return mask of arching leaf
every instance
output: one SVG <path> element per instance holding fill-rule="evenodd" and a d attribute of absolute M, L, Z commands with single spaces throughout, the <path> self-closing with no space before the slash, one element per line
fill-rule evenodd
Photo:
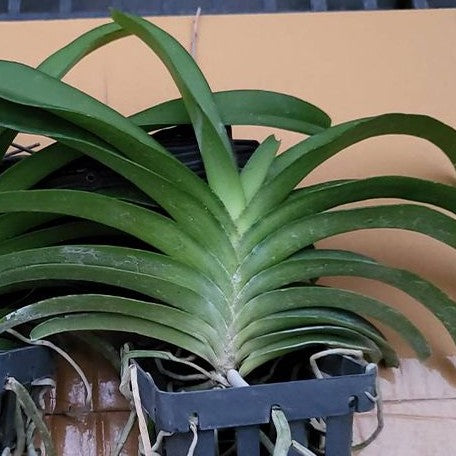
<path fill-rule="evenodd" d="M 102 313 L 91 313 L 89 314 L 78 314 L 52 318 L 38 325 L 31 331 L 30 336 L 31 340 L 39 340 L 53 335 L 70 331 L 119 331 L 142 335 L 147 337 L 164 341 L 173 344 L 177 347 L 184 347 L 189 351 L 208 361 L 213 364 L 216 364 L 216 360 L 212 358 L 206 344 L 195 338 L 179 331 L 174 328 L 140 318 L 128 317 L 130 316 Z"/>
<path fill-rule="evenodd" d="M 291 340 L 299 340 L 302 336 L 305 340 L 310 334 L 320 334 L 328 337 L 337 336 L 356 339 L 365 341 L 365 345 L 375 347 L 372 351 L 376 352 L 377 362 L 384 357 L 380 346 L 370 339 L 354 329 L 340 326 L 322 325 L 314 325 L 310 326 L 290 329 L 269 333 L 250 340 L 243 344 L 238 353 L 239 359 L 243 360 L 252 353 L 254 353 L 258 350 L 263 350 L 267 347 L 275 346 L 275 344 Z M 386 341 L 382 340 L 382 345 L 387 346 Z"/>
<path fill-rule="evenodd" d="M 331 121 L 328 115 L 314 105 L 289 95 L 275 92 L 260 90 L 231 90 L 213 93 L 213 97 L 223 124 L 228 125 L 256 125 L 274 127 L 310 135 L 318 133 L 330 126 Z M 175 99 L 158 105 L 131 116 L 131 120 L 136 124 L 147 131 L 151 131 L 166 126 L 187 124 L 192 123 L 182 99 Z"/>
<path fill-rule="evenodd" d="M 55 143 L 40 150 L 39 152 L 23 158 L 12 166 L 0 174 L 0 191 L 22 190 L 27 189 L 63 166 L 80 157 L 83 154 L 62 144 Z M 0 124 L 4 126 L 5 118 L 0 115 Z"/>
<path fill-rule="evenodd" d="M 368 321 L 355 313 L 346 311 L 341 309 L 331 308 L 310 307 L 293 310 L 283 311 L 272 314 L 254 321 L 238 333 L 235 340 L 236 346 L 239 347 L 248 341 L 272 333 L 291 329 L 322 325 L 327 325 L 343 327 L 356 331 L 374 341 L 382 350 L 386 364 L 393 366 L 399 366 L 399 359 L 393 348 L 388 344 L 381 333 Z"/>
<path fill-rule="evenodd" d="M 42 110 L 5 101 L 0 99 L 0 125 L 18 129 L 24 132 L 35 134 L 41 134 L 58 140 L 69 148 L 74 148 L 112 168 L 154 197 L 178 218 L 183 217 L 183 209 L 194 214 L 190 218 L 199 215 L 198 219 L 202 217 L 210 222 L 210 215 L 204 213 L 211 211 L 229 233 L 233 234 L 234 228 L 229 216 L 204 182 L 182 164 L 175 159 L 166 158 L 162 165 L 168 160 L 169 165 L 164 173 L 160 173 L 160 157 L 154 159 L 150 154 L 143 155 L 144 160 L 134 161 L 139 157 L 128 150 L 126 154 L 131 160 L 126 159 L 116 153 L 115 149 L 89 132 L 75 126 L 68 122 Z M 69 161 L 65 152 L 63 161 L 59 156 L 62 152 L 61 146 L 54 145 L 49 147 L 46 157 L 39 159 L 40 154 L 36 154 L 28 159 L 24 160 L 24 164 L 19 169 L 19 182 L 25 182 L 17 185 L 28 185 L 43 177 L 49 166 L 45 160 L 52 160 L 52 156 L 57 156 L 57 162 L 63 164 Z M 178 192 L 182 195 L 181 200 L 188 199 L 186 204 L 178 204 L 173 196 Z M 178 168 L 183 167 L 185 172 L 174 169 L 177 163 Z M 185 218 L 184 224 L 188 224 L 188 214 Z M 11 171 L 10 175 L 14 176 L 17 171 Z M 143 161 L 151 167 L 142 166 Z M 198 207 L 193 200 L 201 202 Z M 218 244 L 223 245 L 219 235 Z M 197 225 L 195 221 L 190 226 Z M 150 162 L 151 158 L 156 167 Z"/>
<path fill-rule="evenodd" d="M 63 77 L 69 70 L 83 58 L 100 47 L 110 42 L 129 34 L 116 24 L 105 24 L 87 32 L 76 39 L 50 56 L 38 66 L 38 69 L 44 73 L 59 79 Z M 0 156 L 2 156 L 16 136 L 16 131 L 8 129 L 0 129 Z"/>
<path fill-rule="evenodd" d="M 323 250 L 318 250 L 302 252 L 279 264 L 263 271 L 252 278 L 243 291 L 239 300 L 246 301 L 262 293 L 302 280 L 313 278 L 333 276 L 356 276 L 376 280 L 398 288 L 419 301 L 441 321 L 456 342 L 456 302 L 434 285 L 409 271 L 387 267 L 365 257 L 354 254 L 350 252 Z"/>
<path fill-rule="evenodd" d="M 422 206 L 421 205 L 391 205 L 361 208 L 320 213 L 299 219 L 286 225 L 275 232 L 258 244 L 256 234 L 253 230 L 247 234 L 242 241 L 241 254 L 247 256 L 241 268 L 241 276 L 247 280 L 263 269 L 278 263 L 293 254 L 317 241 L 337 234 L 364 229 L 381 228 L 391 228 L 402 229 L 422 233 L 456 248 L 456 220 L 437 211 Z"/>
<path fill-rule="evenodd" d="M 222 350 L 218 334 L 209 324 L 192 314 L 164 305 L 116 296 L 93 294 L 80 294 L 76 295 L 61 296 L 44 300 L 21 308 L 10 313 L 0 320 L 0 333 L 24 323 L 28 323 L 56 316 L 70 315 L 76 313 L 99 313 L 116 314 L 136 318 L 171 327 L 181 332 L 191 336 L 210 346 L 215 352 Z"/>
<path fill-rule="evenodd" d="M 45 212 L 77 217 L 96 222 L 124 232 L 139 239 L 181 261 L 194 266 L 222 284 L 228 280 L 226 271 L 221 264 L 176 225 L 172 220 L 143 208 L 105 196 L 93 193 L 74 190 L 27 190 L 27 191 L 0 192 L 0 212 Z"/>
<path fill-rule="evenodd" d="M 429 346 L 418 329 L 397 310 L 375 299 L 349 291 L 333 288 L 306 286 L 308 287 L 292 287 L 268 292 L 258 296 L 251 300 L 240 310 L 236 325 L 239 331 L 257 319 L 282 311 L 313 307 L 327 307 L 347 310 L 361 315 L 367 318 L 372 318 L 388 326 L 398 332 L 403 339 L 407 341 L 421 359 L 428 357 L 430 353 Z"/>
<path fill-rule="evenodd" d="M 238 223 L 242 231 L 247 230 L 252 224 L 285 199 L 296 185 L 307 175 L 320 164 L 348 146 L 371 137 L 389 134 L 404 134 L 426 139 L 434 144 L 444 152 L 454 165 L 456 165 L 456 130 L 430 117 L 420 115 L 404 114 L 386 114 L 380 116 L 357 120 L 334 126 L 297 144 L 287 151 L 277 157 L 271 169 L 269 182 L 263 187 L 261 192 L 254 198 L 239 219 Z"/>
<path fill-rule="evenodd" d="M 26 233 L 0 242 L 0 255 L 40 247 L 58 244 L 66 241 L 88 237 L 95 237 L 117 235 L 121 234 L 117 230 L 98 224 L 89 222 L 79 221 L 77 222 L 63 223 L 58 225 L 44 228 Z"/>
<path fill-rule="evenodd" d="M 252 229 L 252 234 L 258 242 L 284 225 L 304 216 L 314 214 L 349 203 L 376 198 L 396 198 L 434 205 L 452 212 L 456 212 L 456 187 L 416 178 L 399 176 L 382 176 L 357 180 L 328 182 L 315 186 L 295 190 L 280 206 L 260 220 Z"/>
<path fill-rule="evenodd" d="M 237 168 L 228 138 L 225 129 L 214 102 L 211 91 L 203 75 L 191 56 L 177 41 L 168 34 L 146 20 L 116 11 L 112 11 L 113 20 L 124 28 L 137 36 L 151 48 L 166 66 L 182 96 L 187 111 L 192 123 L 199 146 L 209 184 L 213 191 L 222 201 L 233 218 L 237 217 L 245 207 L 245 199 Z"/>
<path fill-rule="evenodd" d="M 332 335 L 316 332 L 315 333 L 296 337 L 292 337 L 270 345 L 251 353 L 247 358 L 243 360 L 239 370 L 241 375 L 247 375 L 257 367 L 271 360 L 288 353 L 309 347 L 336 348 L 359 349 L 369 358 L 374 362 L 378 362 L 381 358 L 379 350 L 372 341 L 367 338 L 357 335 L 352 334 L 348 337 L 344 337 L 339 335 Z"/>
<path fill-rule="evenodd" d="M 1 256 L 2 264 L 0 271 L 0 288 L 2 292 L 56 282 L 65 281 L 71 283 L 75 281 L 91 282 L 123 288 L 163 301 L 185 311 L 194 313 L 223 332 L 226 328 L 230 314 L 223 295 L 216 285 L 193 269 L 166 256 L 149 252 L 121 247 L 101 246 L 59 246 L 23 251 Z"/>

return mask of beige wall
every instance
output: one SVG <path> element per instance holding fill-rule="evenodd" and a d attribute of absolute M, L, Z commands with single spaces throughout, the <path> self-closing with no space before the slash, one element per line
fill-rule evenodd
<path fill-rule="evenodd" d="M 283 91 L 306 99 L 324 108 L 336 122 L 392 111 L 430 114 L 456 127 L 456 92 L 454 84 L 456 71 L 456 10 L 369 12 L 204 17 L 200 19 L 197 58 L 213 89 L 259 88 Z M 128 38 L 90 56 L 68 75 L 66 81 L 83 89 L 125 114 L 129 114 L 178 94 L 158 60 L 137 40 Z M 390 174 L 406 174 L 456 184 L 456 176 L 448 160 L 432 146 L 421 140 L 402 137 L 386 137 L 366 141 L 350 148 L 322 166 L 307 179 L 308 183 L 328 179 Z M 418 234 L 382 230 L 359 232 L 336 237 L 320 244 L 325 247 L 349 248 L 372 256 L 393 266 L 409 268 L 429 279 L 456 298 L 456 251 Z M 36 65 L 51 52 L 104 20 L 75 20 L 71 21 L 6 23 L 0 24 L 0 57 Z M 456 354 L 456 347 L 434 319 L 413 300 L 400 292 L 367 280 L 331 279 L 328 283 L 339 284 L 383 299 L 399 307 L 420 327 L 431 341 L 435 352 L 434 364 L 445 364 L 445 355 Z M 155 18 L 156 23 L 170 32 L 189 48 L 191 33 L 191 17 Z M 264 137 L 267 130 L 260 128 L 238 128 L 236 134 L 243 137 Z M 447 380 L 437 379 L 437 385 L 456 383 L 454 366 L 444 371 Z M 299 136 L 277 132 L 285 147 Z M 404 394 L 396 391 L 390 398 L 402 399 Z M 456 417 L 444 415 L 442 422 L 454 421 Z M 430 390 L 420 391 L 417 395 L 430 396 Z M 402 356 L 409 356 L 410 352 L 401 346 Z M 445 453 L 420 451 L 419 454 L 449 454 Z M 391 451 L 386 454 L 417 454 Z M 400 344 L 397 335 L 392 335 L 393 340 Z M 418 399 L 407 393 L 408 399 Z"/>

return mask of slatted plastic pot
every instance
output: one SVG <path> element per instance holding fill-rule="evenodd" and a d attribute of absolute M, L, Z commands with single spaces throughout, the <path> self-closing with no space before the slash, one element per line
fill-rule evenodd
<path fill-rule="evenodd" d="M 324 378 L 289 382 L 258 385 L 248 387 L 186 392 L 167 392 L 160 390 L 150 374 L 138 367 L 138 383 L 142 405 L 146 413 L 154 423 L 156 432 L 162 431 L 174 433 L 163 440 L 162 453 L 167 456 L 186 456 L 194 435 L 189 430 L 189 420 L 196 420 L 198 438 L 194 456 L 214 456 L 218 453 L 218 442 L 224 432 L 230 434 L 238 456 L 259 456 L 261 451 L 260 438 L 260 427 L 271 423 L 271 412 L 274 407 L 280 407 L 289 422 L 293 439 L 304 445 L 308 445 L 311 418 L 323 418 L 326 424 L 325 444 L 324 455 L 329 456 L 347 456 L 351 455 L 353 413 L 370 411 L 375 406 L 371 398 L 376 395 L 376 369 L 366 371 L 364 364 L 344 356 L 332 355 L 321 361 L 322 371 L 329 375 Z M 289 454 L 298 455 L 294 450 L 290 450 Z"/>
<path fill-rule="evenodd" d="M 4 386 L 8 377 L 13 377 L 26 387 L 30 387 L 35 380 L 54 376 L 54 364 L 52 356 L 49 350 L 44 347 L 26 347 L 0 352 L 0 455 L 4 448 L 12 446 L 16 438 L 16 432 L 14 428 L 15 399 L 14 394 L 4 389 Z"/>

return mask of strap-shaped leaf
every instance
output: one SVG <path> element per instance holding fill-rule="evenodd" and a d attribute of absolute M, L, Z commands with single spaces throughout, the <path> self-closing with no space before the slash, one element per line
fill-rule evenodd
<path fill-rule="evenodd" d="M 122 247 L 87 245 L 68 245 L 43 248 L 17 252 L 1 256 L 0 269 L 0 287 L 3 289 L 23 287 L 29 287 L 31 283 L 61 280 L 71 281 L 79 280 L 122 287 L 171 304 L 186 311 L 201 315 L 203 319 L 210 322 L 214 327 L 223 328 L 229 315 L 224 296 L 215 284 L 197 271 L 164 255 L 140 250 Z"/>
<path fill-rule="evenodd" d="M 117 112 L 101 102 L 71 86 L 40 71 L 20 63 L 5 61 L 0 61 L 0 69 L 2 76 L 0 83 L 0 97 L 5 100 L 16 103 L 37 108 L 42 108 L 85 129 L 126 153 L 135 154 L 137 158 L 145 154 L 147 149 L 151 155 L 162 156 L 175 161 L 168 152 L 141 129 Z"/>
<path fill-rule="evenodd" d="M 60 140 L 71 147 L 77 148 L 88 155 L 108 166 L 134 183 L 137 187 L 156 200 L 192 235 L 212 251 L 224 257 L 228 266 L 230 258 L 233 266 L 236 259 L 233 249 L 224 231 L 209 210 L 189 194 L 176 188 L 174 184 L 155 173 L 113 152 L 101 142 L 87 134 L 82 135 L 69 124 L 57 119 L 58 127 L 54 130 L 52 125 L 55 120 L 52 115 L 45 113 L 41 115 L 36 114 L 32 122 L 27 122 L 21 114 L 26 108 L 11 104 L 3 116 L 3 122 L 7 122 L 28 132 L 35 133 L 44 133 Z M 30 183 L 39 177 L 44 177 L 40 166 L 36 169 L 38 154 L 30 157 L 30 166 L 23 166 L 19 168 L 18 176 L 19 182 Z M 61 151 L 61 146 L 52 147 L 51 152 L 47 151 L 46 158 L 48 160 Z M 12 178 L 16 173 L 12 170 L 6 178 L 6 182 Z M 50 169 L 46 162 L 40 161 L 38 165 L 44 162 L 44 170 Z M 228 230 L 234 230 L 229 223 Z M 64 154 L 70 157 L 75 154 Z M 58 157 L 57 162 L 62 162 Z M 16 183 L 16 188 L 21 185 Z"/>
<path fill-rule="evenodd" d="M 12 166 L 0 174 L 0 191 L 19 190 L 26 189 L 34 185 L 47 176 L 58 169 L 83 155 L 81 153 L 62 144 L 55 143 L 40 150 L 39 152 L 23 158 Z M 0 119 L 0 125 L 4 125 L 5 119 L 2 123 Z M 5 111 L 2 111 L 1 119 Z M 9 108 L 7 112 L 12 112 Z"/>
<path fill-rule="evenodd" d="M 33 231 L 6 240 L 0 243 L 0 255 L 39 247 L 58 244 L 66 241 L 91 237 L 111 236 L 121 234 L 116 230 L 96 223 L 81 221 L 75 222 L 65 223 L 50 227 L 48 227 Z"/>
<path fill-rule="evenodd" d="M 118 149 L 131 160 L 162 176 L 202 202 L 218 217 L 228 219 L 228 215 L 223 207 L 205 183 L 142 130 L 120 114 L 80 91 L 37 70 L 17 63 L 0 61 L 0 71 L 2 75 L 0 82 L 0 121 L 3 126 L 23 131 L 30 131 L 34 128 L 43 129 L 45 124 L 64 135 L 69 134 L 71 139 L 86 139 L 93 140 L 88 133 L 97 136 Z M 77 130 L 79 135 L 75 138 L 69 122 L 82 128 Z M 55 115 L 44 119 L 45 113 L 43 109 Z M 58 118 L 64 119 L 68 122 L 58 122 Z M 17 128 L 20 121 L 24 128 Z M 45 131 L 39 133 L 47 135 Z"/>
<path fill-rule="evenodd" d="M 37 340 L 49 337 L 56 334 L 71 331 L 121 331 L 145 336 L 154 339 L 161 340 L 179 347 L 185 347 L 185 349 L 195 354 L 213 364 L 217 361 L 211 355 L 207 345 L 199 340 L 180 331 L 171 327 L 140 318 L 136 318 L 123 315 L 110 314 L 104 313 L 89 313 L 85 314 L 68 315 L 64 317 L 58 317 L 52 318 L 38 325 L 31 331 L 30 336 L 31 340 Z"/>
<path fill-rule="evenodd" d="M 32 322 L 63 314 L 96 312 L 120 314 L 157 322 L 180 330 L 195 337 L 203 342 L 214 342 L 217 335 L 216 331 L 207 323 L 191 314 L 172 307 L 157 303 L 141 301 L 134 299 L 108 295 L 94 294 L 77 294 L 46 299 L 21 308 L 10 313 L 0 320 L 0 333 L 24 323 Z"/>
<path fill-rule="evenodd" d="M 242 345 L 238 353 L 239 361 L 244 359 L 251 354 L 268 347 L 273 346 L 277 343 L 292 339 L 297 340 L 304 335 L 304 338 L 310 334 L 320 334 L 328 337 L 335 336 L 341 336 L 349 339 L 353 337 L 354 339 L 363 340 L 366 346 L 372 345 L 376 353 L 377 361 L 384 358 L 383 347 L 387 349 L 387 354 L 392 351 L 384 339 L 379 338 L 380 344 L 361 333 L 354 329 L 340 326 L 324 325 L 315 325 L 284 330 L 270 333 L 257 337 L 248 341 Z"/>
<path fill-rule="evenodd" d="M 257 192 L 263 183 L 280 145 L 279 143 L 272 134 L 261 143 L 252 155 L 242 170 L 241 175 L 241 181 L 247 202 L 249 202 Z"/>
<path fill-rule="evenodd" d="M 352 334 L 348 337 L 344 337 L 339 335 L 332 335 L 315 332 L 315 333 L 287 339 L 281 341 L 253 352 L 243 361 L 239 370 L 240 374 L 244 376 L 247 375 L 256 368 L 265 363 L 288 353 L 310 347 L 338 348 L 357 349 L 361 350 L 367 358 L 377 363 L 381 358 L 378 347 L 371 341 L 367 338 L 357 335 Z"/>
<path fill-rule="evenodd" d="M 208 343 L 213 350 L 221 350 L 219 334 L 207 323 L 194 315 L 165 305 L 116 296 L 96 294 L 80 294 L 76 295 L 61 296 L 40 301 L 11 312 L 0 320 L 0 333 L 24 323 L 28 323 L 56 316 L 61 316 L 76 313 L 90 313 L 94 312 L 116 314 L 138 318 L 174 328 L 179 331 L 192 336 L 204 343 Z"/>
<path fill-rule="evenodd" d="M 172 220 L 143 208 L 116 199 L 93 193 L 73 190 L 25 190 L 27 191 L 0 192 L 0 212 L 46 212 L 84 218 L 116 229 L 131 235 L 185 263 L 195 267 L 209 276 L 214 277 L 217 282 L 223 284 L 228 280 L 226 271 L 213 256 L 206 251 L 175 224 Z"/>
<path fill-rule="evenodd" d="M 4 171 L 0 175 L 0 191 L 17 190 L 24 190 L 36 184 L 50 174 L 74 160 L 82 156 L 82 153 L 68 147 L 62 144 L 55 143 L 40 150 L 40 154 L 33 154 L 23 158 L 12 166 Z M 5 125 L 4 121 L 0 121 L 0 125 Z M 5 111 L 2 110 L 2 115 L 0 115 L 0 120 Z"/>
<path fill-rule="evenodd" d="M 237 168 L 225 128 L 220 117 L 213 99 L 211 90 L 199 68 L 187 51 L 171 36 L 146 20 L 115 11 L 112 14 L 113 19 L 124 28 L 137 36 L 151 48 L 166 66 L 180 92 L 187 111 L 192 122 L 203 160 L 209 185 L 224 204 L 233 218 L 237 217 L 245 207 L 245 199 Z"/>
<path fill-rule="evenodd" d="M 403 339 L 407 341 L 421 359 L 428 357 L 430 353 L 428 344 L 418 329 L 397 310 L 375 299 L 350 291 L 333 288 L 306 286 L 308 287 L 292 287 L 268 292 L 258 296 L 247 303 L 239 313 L 236 325 L 239 331 L 257 319 L 282 311 L 313 307 L 329 307 L 347 310 L 361 315 L 368 318 L 372 318 L 390 327 L 399 333 Z"/>
<path fill-rule="evenodd" d="M 13 237 L 20 235 L 26 231 L 27 231 L 58 218 L 56 215 L 43 213 L 31 213 L 26 212 L 22 213 L 16 213 L 0 214 L 0 242 L 4 241 Z"/>
<path fill-rule="evenodd" d="M 11 127 L 29 133 L 42 134 L 58 140 L 70 148 L 74 148 L 88 155 L 114 169 L 162 204 L 174 216 L 182 221 L 189 230 L 197 229 L 200 222 L 206 220 L 206 228 L 202 228 L 203 233 L 199 238 L 207 240 L 211 239 L 210 232 L 218 238 L 212 245 L 224 246 L 225 254 L 230 247 L 226 241 L 222 241 L 223 234 L 215 226 L 208 209 L 212 211 L 229 233 L 234 231 L 231 220 L 204 182 L 183 165 L 179 163 L 192 177 L 188 180 L 174 181 L 179 172 L 170 180 L 157 172 L 118 155 L 115 150 L 105 142 L 100 140 L 88 132 L 76 127 L 68 122 L 40 109 L 32 108 L 5 101 L 0 99 L 0 125 Z M 31 182 L 37 175 L 43 177 L 42 165 L 45 170 L 49 169 L 49 165 L 38 162 L 36 158 L 29 167 L 24 166 L 20 168 L 20 176 L 27 182 Z M 52 152 L 47 154 L 47 160 L 60 152 L 62 146 L 52 146 Z M 29 172 L 30 167 L 38 166 L 38 170 Z M 195 179 L 199 183 L 193 187 Z M 176 194 L 180 196 L 176 202 Z M 59 157 L 58 162 L 63 162 Z M 174 158 L 171 162 L 175 164 Z"/>
<path fill-rule="evenodd" d="M 329 127 L 331 122 L 327 114 L 317 107 L 309 103 L 289 95 L 269 91 L 251 90 L 232 90 L 214 93 L 214 100 L 225 125 L 261 125 L 286 129 L 307 134 L 313 134 Z M 38 69 L 56 78 L 61 78 L 83 58 L 97 49 L 117 39 L 127 36 L 131 33 L 115 23 L 102 25 L 82 35 L 66 46 L 53 54 L 39 65 Z M 162 122 L 164 126 L 191 123 L 190 119 L 185 109 L 182 99 L 176 99 L 162 104 L 139 113 L 133 117 L 135 123 L 144 127 L 155 126 Z"/>
<path fill-rule="evenodd" d="M 40 265 L 33 265 L 18 269 L 9 269 L 0 274 L 0 289 L 4 292 L 33 287 L 40 285 L 48 285 L 54 281 L 61 282 L 70 282 L 80 281 L 97 283 L 119 287 L 138 292 L 155 299 L 159 299 L 183 310 L 198 316 L 212 325 L 220 331 L 225 326 L 225 322 L 214 305 L 192 291 L 167 280 L 139 273 L 126 271 L 119 268 L 113 268 L 97 266 L 51 263 Z"/>
<path fill-rule="evenodd" d="M 253 223 L 286 198 L 295 186 L 307 175 L 320 164 L 345 148 L 362 140 L 376 136 L 391 134 L 404 134 L 426 139 L 437 146 L 444 152 L 454 165 L 456 165 L 456 130 L 430 117 L 420 115 L 404 114 L 386 114 L 380 116 L 352 121 L 332 127 L 299 143 L 277 157 L 272 167 L 269 182 L 251 202 L 240 218 L 238 223 L 243 230 L 248 229 Z"/>
<path fill-rule="evenodd" d="M 50 56 L 37 67 L 41 71 L 55 78 L 60 79 L 83 58 L 100 47 L 105 45 L 110 42 L 128 35 L 128 32 L 124 30 L 116 24 L 105 24 L 82 35 L 66 46 L 60 49 Z M 2 156 L 16 136 L 16 131 L 7 129 L 0 129 L 0 156 Z"/>
<path fill-rule="evenodd" d="M 362 256 L 349 252 L 325 250 L 317 250 L 302 252 L 279 264 L 263 271 L 251 279 L 243 291 L 241 301 L 245 301 L 257 295 L 298 281 L 312 278 L 332 276 L 356 276 L 380 281 L 395 287 L 403 291 L 419 301 L 442 322 L 452 337 L 456 342 L 456 302 L 434 285 L 409 271 L 388 267 Z"/>
<path fill-rule="evenodd" d="M 81 35 L 70 43 L 45 59 L 37 68 L 41 71 L 54 77 L 60 79 L 80 61 L 86 56 L 101 47 L 111 42 L 129 35 L 129 32 L 123 29 L 114 23 L 108 23 L 95 28 Z"/>
<path fill-rule="evenodd" d="M 456 187 L 412 177 L 394 176 L 381 176 L 358 180 L 328 182 L 317 186 L 307 187 L 293 191 L 289 198 L 255 225 L 247 236 L 258 242 L 284 225 L 304 216 L 320 212 L 349 203 L 378 198 L 396 198 L 430 204 L 456 213 Z"/>
<path fill-rule="evenodd" d="M 37 69 L 56 78 L 61 78 L 80 60 L 85 56 L 102 46 L 114 40 L 128 35 L 129 33 L 116 24 L 107 24 L 96 28 L 79 37 L 71 43 L 46 59 Z M 41 153 L 29 158 L 34 177 L 33 184 L 39 179 L 36 176 L 37 172 L 41 172 L 40 177 L 44 177 L 50 172 L 65 164 L 72 159 L 77 158 L 80 154 L 75 151 L 60 145 L 54 145 L 46 150 L 39 151 Z M 0 185 L 0 189 L 10 190 L 26 188 L 27 187 L 18 187 L 22 181 L 28 177 L 25 173 L 30 172 L 30 166 L 23 166 L 22 162 L 14 167 L 14 171 L 3 173 Z M 11 132 L 5 131 L 5 135 L 9 137 Z M 14 133 L 11 139 L 6 141 L 9 144 L 14 137 Z M 19 169 L 24 169 L 24 174 L 20 173 Z M 10 173 L 13 179 L 8 179 Z M 194 186 L 196 191 L 198 186 Z"/>
<path fill-rule="evenodd" d="M 424 115 L 412 114 L 390 113 L 351 121 L 337 125 L 293 146 L 278 157 L 271 171 L 270 177 L 273 178 L 292 165 L 299 168 L 298 160 L 304 157 L 308 160 L 306 174 L 339 151 L 353 144 L 375 136 L 395 134 L 409 135 L 425 139 L 434 144 L 444 152 L 452 163 L 456 165 L 456 147 L 455 142 L 456 130 L 434 118 Z"/>
<path fill-rule="evenodd" d="M 20 269 L 30 266 L 46 265 L 50 264 L 100 266 L 105 267 L 109 270 L 115 270 L 139 273 L 150 278 L 144 278 L 145 282 L 140 292 L 146 290 L 147 280 L 160 279 L 191 290 L 210 301 L 216 303 L 224 300 L 224 296 L 220 289 L 208 278 L 196 270 L 168 256 L 144 250 L 123 247 L 96 245 L 66 245 L 64 246 L 56 246 L 17 252 L 1 256 L 0 267 L 0 272 L 4 272 L 10 269 Z M 121 280 L 120 286 L 126 285 Z M 154 292 L 153 288 L 150 292 Z"/>
<path fill-rule="evenodd" d="M 235 267 L 237 261 L 236 254 L 223 228 L 205 206 L 196 200 L 188 193 L 177 189 L 174 184 L 151 171 L 102 147 L 70 141 L 67 144 L 81 149 L 85 148 L 86 154 L 96 159 L 121 175 L 134 184 L 147 195 L 156 201 L 177 221 L 180 228 L 195 239 L 202 245 L 219 258 L 223 258 L 224 266 L 231 269 Z"/>
<path fill-rule="evenodd" d="M 416 205 L 402 205 L 391 205 L 335 211 L 317 214 L 302 218 L 286 225 L 269 236 L 257 245 L 255 236 L 248 234 L 242 243 L 241 254 L 247 256 L 241 268 L 240 274 L 246 281 L 263 269 L 278 263 L 293 254 L 317 241 L 337 234 L 364 229 L 381 228 L 395 228 L 418 232 L 426 235 L 456 248 L 456 220 L 437 211 Z"/>
<path fill-rule="evenodd" d="M 235 340 L 237 346 L 243 345 L 246 341 L 273 332 L 307 326 L 324 325 L 330 325 L 341 326 L 353 329 L 356 328 L 362 333 L 368 335 L 372 334 L 376 337 L 383 337 L 376 327 L 359 315 L 342 309 L 313 307 L 315 308 L 304 308 L 293 310 L 281 311 L 253 321 L 238 333 Z"/>
<path fill-rule="evenodd" d="M 222 121 L 226 125 L 255 125 L 273 127 L 310 135 L 318 133 L 330 126 L 331 120 L 328 115 L 314 105 L 292 96 L 275 92 L 259 90 L 232 90 L 213 93 L 213 98 Z M 187 124 L 191 122 L 182 99 L 175 99 L 163 103 L 133 115 L 130 118 L 134 123 L 147 131 L 151 131 L 165 126 Z"/>
<path fill-rule="evenodd" d="M 250 340 L 276 332 L 297 328 L 321 325 L 327 325 L 343 327 L 354 330 L 375 342 L 382 350 L 387 365 L 396 366 L 400 363 L 397 355 L 392 348 L 385 340 L 382 334 L 370 323 L 359 315 L 340 309 L 315 307 L 279 312 L 254 321 L 237 334 L 235 341 L 237 347 L 241 347 L 245 343 Z"/>

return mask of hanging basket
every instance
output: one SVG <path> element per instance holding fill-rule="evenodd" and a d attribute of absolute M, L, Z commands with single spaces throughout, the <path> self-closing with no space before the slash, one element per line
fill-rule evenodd
<path fill-rule="evenodd" d="M 0 454 L 7 447 L 11 447 L 14 443 L 16 439 L 16 431 L 14 425 L 14 419 L 16 398 L 10 391 L 6 391 L 4 387 L 8 377 L 12 377 L 29 389 L 34 381 L 44 378 L 53 377 L 54 373 L 54 364 L 51 353 L 47 348 L 35 346 L 36 347 L 27 347 L 9 350 L 0 352 L 0 382 L 1 387 L 0 392 L 1 397 L 0 408 Z"/>
<path fill-rule="evenodd" d="M 168 456 L 186 456 L 194 436 L 189 427 L 189 422 L 197 423 L 197 443 L 194 456 L 216 456 L 219 443 L 224 434 L 229 434 L 234 445 L 238 456 L 260 456 L 260 430 L 271 421 L 271 410 L 277 406 L 283 411 L 289 423 L 293 439 L 305 446 L 309 445 L 313 430 L 310 422 L 311 418 L 322 418 L 326 424 L 324 456 L 351 456 L 353 413 L 370 411 L 375 405 L 377 369 L 366 369 L 366 364 L 346 356 L 330 355 L 320 361 L 320 370 L 325 373 L 325 378 L 280 383 L 257 385 L 249 387 L 187 392 L 166 392 L 159 389 L 151 375 L 138 367 L 138 386 L 143 409 L 154 423 L 156 433 L 163 431 L 174 434 L 163 439 L 162 454 Z M 299 454 L 291 449 L 289 455 Z"/>

